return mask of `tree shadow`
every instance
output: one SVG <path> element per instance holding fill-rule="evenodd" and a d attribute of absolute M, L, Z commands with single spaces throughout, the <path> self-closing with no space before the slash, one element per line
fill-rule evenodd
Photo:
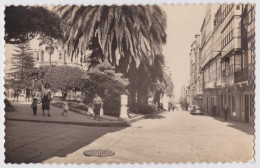
<path fill-rule="evenodd" d="M 161 119 L 165 118 L 163 115 L 159 114 L 150 114 L 152 115 L 148 115 L 143 118 L 145 119 Z"/>
<path fill-rule="evenodd" d="M 53 157 L 65 157 L 69 154 L 74 152 L 85 146 L 89 145 L 97 139 L 109 133 L 120 131 L 126 127 L 95 127 L 81 126 L 61 124 L 45 123 L 41 123 L 18 121 L 12 121 L 6 120 L 5 123 L 6 128 L 5 131 L 5 163 L 40 163 L 44 161 Z"/>

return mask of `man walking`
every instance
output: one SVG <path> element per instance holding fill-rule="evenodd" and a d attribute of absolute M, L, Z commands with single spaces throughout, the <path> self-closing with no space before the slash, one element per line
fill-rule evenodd
<path fill-rule="evenodd" d="M 227 118 L 229 113 L 229 109 L 227 105 L 225 103 L 223 110 L 225 118 L 225 121 L 227 121 Z"/>
<path fill-rule="evenodd" d="M 211 109 L 212 115 L 212 117 L 216 117 L 216 114 L 217 108 L 215 104 L 213 104 Z"/>
<path fill-rule="evenodd" d="M 29 85 L 25 90 L 26 94 L 25 101 L 28 101 L 26 100 L 30 101 L 31 88 L 30 90 Z"/>
<path fill-rule="evenodd" d="M 20 91 L 17 86 L 14 91 L 13 101 L 14 103 L 16 98 L 17 101 L 18 103 L 19 93 L 20 95 Z"/>

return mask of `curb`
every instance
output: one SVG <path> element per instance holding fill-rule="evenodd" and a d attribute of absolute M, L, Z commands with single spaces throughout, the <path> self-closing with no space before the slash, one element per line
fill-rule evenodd
<path fill-rule="evenodd" d="M 77 122 L 73 122 L 57 121 L 47 121 L 37 120 L 23 119 L 9 118 L 5 118 L 6 120 L 17 121 L 35 122 L 47 123 L 60 124 L 79 125 L 83 126 L 100 127 L 128 127 L 129 125 L 129 123 L 125 121 L 115 123 L 105 122 L 101 123 L 103 122 L 97 123 L 91 123 Z"/>

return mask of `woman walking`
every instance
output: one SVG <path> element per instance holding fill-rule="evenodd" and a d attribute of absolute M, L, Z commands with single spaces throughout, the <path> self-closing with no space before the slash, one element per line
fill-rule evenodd
<path fill-rule="evenodd" d="M 93 100 L 94 110 L 93 110 L 95 115 L 94 119 L 98 118 L 97 117 L 97 116 L 100 117 L 100 111 L 102 107 L 103 103 L 101 97 L 98 96 L 98 94 L 95 94 L 95 96 Z"/>
<path fill-rule="evenodd" d="M 42 90 L 41 97 L 42 103 L 43 117 L 45 114 L 45 110 L 49 111 L 48 112 L 48 116 L 50 117 L 51 116 L 50 113 L 50 109 L 51 93 L 50 86 L 47 82 L 44 86 L 44 88 Z"/>

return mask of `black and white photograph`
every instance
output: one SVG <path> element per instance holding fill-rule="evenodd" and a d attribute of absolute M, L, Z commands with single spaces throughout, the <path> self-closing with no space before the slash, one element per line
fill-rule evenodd
<path fill-rule="evenodd" d="M 6 164 L 36 163 L 45 164 L 76 164 L 177 163 L 248 163 L 254 161 L 255 151 L 255 123 L 256 105 L 255 41 L 256 4 L 242 3 L 183 4 L 117 5 L 79 5 L 75 4 L 45 5 L 4 5 L 4 77 L 3 95 L 4 111 L 4 160 Z"/>

